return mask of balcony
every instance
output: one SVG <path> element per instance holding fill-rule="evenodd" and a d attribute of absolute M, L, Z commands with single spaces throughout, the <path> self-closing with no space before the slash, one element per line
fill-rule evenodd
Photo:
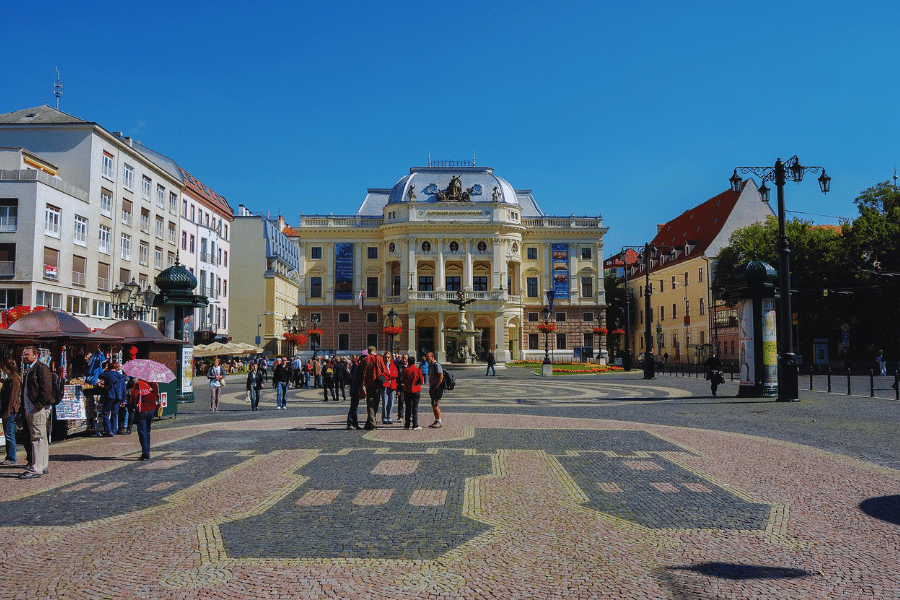
<path fill-rule="evenodd" d="M 17 216 L 5 216 L 0 218 L 0 232 L 13 232 L 17 231 Z"/>
<path fill-rule="evenodd" d="M 199 257 L 200 261 L 210 264 L 215 264 L 215 256 L 210 252 L 200 252 Z"/>
<path fill-rule="evenodd" d="M 444 302 L 457 299 L 457 291 L 408 291 L 408 301 L 439 301 Z M 466 292 L 466 298 L 473 298 L 477 300 L 498 301 L 505 301 L 508 297 L 506 291 L 495 290 L 497 291 L 488 291 Z"/>
<path fill-rule="evenodd" d="M 15 261 L 0 261 L 0 277 L 15 277 Z"/>
<path fill-rule="evenodd" d="M 81 287 L 85 286 L 85 272 L 72 271 L 72 284 L 76 286 L 81 286 Z"/>
<path fill-rule="evenodd" d="M 122 223 L 130 226 L 131 225 L 133 220 L 131 212 L 125 211 L 123 209 L 121 220 L 122 218 Z"/>
<path fill-rule="evenodd" d="M 108 278 L 104 278 L 98 277 L 98 281 L 97 288 L 100 291 L 110 291 L 110 283 Z"/>

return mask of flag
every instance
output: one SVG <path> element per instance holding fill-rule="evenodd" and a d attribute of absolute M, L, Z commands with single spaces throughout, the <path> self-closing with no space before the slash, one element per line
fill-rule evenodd
<path fill-rule="evenodd" d="M 366 291 L 362 290 L 359 295 L 358 306 L 361 311 L 363 308 L 363 304 L 366 293 Z"/>

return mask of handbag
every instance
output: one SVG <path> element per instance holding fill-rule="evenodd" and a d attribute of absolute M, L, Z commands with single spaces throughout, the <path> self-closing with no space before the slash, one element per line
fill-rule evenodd
<path fill-rule="evenodd" d="M 163 415 L 164 406 L 160 403 L 157 403 L 156 411 L 155 412 L 155 416 L 160 419 Z"/>
<path fill-rule="evenodd" d="M 383 387 L 386 383 L 386 378 L 384 375 L 380 375 L 376 377 L 376 382 Z"/>

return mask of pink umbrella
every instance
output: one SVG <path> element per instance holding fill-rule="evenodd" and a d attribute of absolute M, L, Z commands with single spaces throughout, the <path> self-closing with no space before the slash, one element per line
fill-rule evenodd
<path fill-rule="evenodd" d="M 175 374 L 166 366 L 158 362 L 147 359 L 133 359 L 124 364 L 122 369 L 125 374 L 148 382 L 167 383 L 176 379 Z"/>

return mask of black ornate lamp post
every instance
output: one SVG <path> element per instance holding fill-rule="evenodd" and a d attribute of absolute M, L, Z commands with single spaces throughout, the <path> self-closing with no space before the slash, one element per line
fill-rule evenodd
<path fill-rule="evenodd" d="M 282 322 L 285 332 L 295 334 L 301 318 L 295 313 L 292 318 L 285 316 Z M 288 355 L 293 357 L 294 349 L 294 344 L 291 339 L 288 346 L 289 350 Z"/>
<path fill-rule="evenodd" d="M 151 311 L 156 295 L 148 283 L 147 289 L 141 290 L 140 285 L 132 278 L 132 282 L 125 284 L 117 284 L 110 294 L 114 312 L 117 318 L 124 319 L 142 319 Z"/>
<path fill-rule="evenodd" d="M 398 315 L 393 307 L 389 310 L 388 316 L 392 330 L 394 326 L 396 319 Z M 392 352 L 394 352 L 394 337 L 395 337 L 393 333 L 390 334 L 389 349 Z"/>
<path fill-rule="evenodd" d="M 310 335 L 311 348 L 313 351 L 313 358 L 315 359 L 318 351 L 319 343 L 319 336 L 315 335 Z M 313 314 L 310 321 L 312 330 L 316 330 L 318 325 L 319 321 L 318 315 Z"/>
<path fill-rule="evenodd" d="M 550 364 L 549 353 L 549 324 L 550 310 L 549 306 L 545 306 L 542 311 L 542 315 L 544 320 L 544 325 L 545 347 L 545 355 L 544 359 L 543 364 L 548 365 Z"/>
<path fill-rule="evenodd" d="M 776 186 L 779 230 L 778 247 L 779 262 L 778 269 L 780 297 L 776 335 L 779 352 L 778 371 L 778 401 L 799 401 L 798 368 L 793 350 L 791 301 L 790 297 L 789 244 L 785 231 L 784 186 L 788 173 L 794 182 L 800 183 L 806 170 L 817 174 L 821 169 L 821 175 L 818 179 L 820 189 L 824 195 L 830 190 L 831 177 L 827 176 L 823 166 L 803 167 L 796 155 L 785 162 L 778 159 L 773 167 L 737 167 L 729 180 L 733 191 L 739 194 L 743 179 L 737 174 L 738 168 L 743 173 L 753 173 L 762 179 L 762 186 L 759 191 L 763 202 L 769 202 L 769 189 L 765 185 L 765 181 L 774 181 Z"/>
<path fill-rule="evenodd" d="M 602 336 L 598 331 L 598 336 L 597 351 L 596 358 L 599 364 L 601 356 L 602 344 Z M 597 329 L 602 328 L 603 316 L 601 312 L 596 318 L 597 324 Z"/>

